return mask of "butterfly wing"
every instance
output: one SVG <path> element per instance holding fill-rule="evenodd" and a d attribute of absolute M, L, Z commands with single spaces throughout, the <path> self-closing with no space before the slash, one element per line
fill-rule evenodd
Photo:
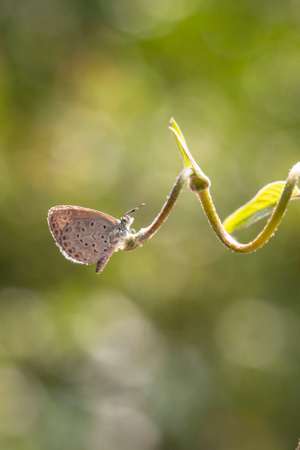
<path fill-rule="evenodd" d="M 73 221 L 77 219 L 88 218 L 94 219 L 96 220 L 100 218 L 104 219 L 108 222 L 113 223 L 111 224 L 116 225 L 120 222 L 113 217 L 107 214 L 91 209 L 75 206 L 71 206 L 60 205 L 51 208 L 48 213 L 48 222 L 49 228 L 54 238 L 55 239 L 60 236 L 60 233 L 66 225 Z"/>
<path fill-rule="evenodd" d="M 98 211 L 80 207 L 68 206 L 57 206 L 50 209 L 48 216 L 48 222 L 50 230 L 56 243 L 65 257 L 76 263 L 87 264 L 97 263 L 96 273 L 100 273 L 107 263 L 113 253 L 118 247 L 117 229 L 120 221 L 108 215 Z"/>

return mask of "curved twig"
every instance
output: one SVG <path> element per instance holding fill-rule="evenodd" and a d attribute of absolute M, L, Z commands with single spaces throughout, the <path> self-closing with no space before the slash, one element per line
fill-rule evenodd
<path fill-rule="evenodd" d="M 231 236 L 225 229 L 215 209 L 209 189 L 198 190 L 194 187 L 196 183 L 189 183 L 190 188 L 198 197 L 202 205 L 204 211 L 211 226 L 219 239 L 225 246 L 238 253 L 250 253 L 257 250 L 265 244 L 275 232 L 285 213 L 293 192 L 294 187 L 298 181 L 300 174 L 300 163 L 297 163 L 290 171 L 279 200 L 269 220 L 263 229 L 254 240 L 246 244 L 240 243 Z M 198 176 L 193 173 L 192 178 Z"/>
<path fill-rule="evenodd" d="M 157 217 L 154 220 L 147 228 L 143 228 L 137 233 L 131 235 L 126 241 L 126 245 L 124 248 L 125 251 L 129 251 L 133 250 L 138 247 L 140 247 L 147 241 L 156 233 L 166 220 L 175 204 L 178 197 L 185 183 L 189 177 L 193 174 L 193 170 L 190 168 L 185 168 L 180 174 L 177 179 L 175 183 L 171 192 Z"/>

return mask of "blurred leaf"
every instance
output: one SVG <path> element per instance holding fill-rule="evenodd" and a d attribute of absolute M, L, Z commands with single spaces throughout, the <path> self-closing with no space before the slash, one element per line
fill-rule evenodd
<path fill-rule="evenodd" d="M 260 190 L 252 199 L 229 216 L 224 220 L 223 224 L 227 232 L 231 233 L 235 229 L 248 226 L 254 223 L 272 213 L 272 211 L 279 199 L 285 183 L 283 180 L 278 182 L 270 183 Z M 291 198 L 299 198 L 299 189 L 295 187 Z"/>

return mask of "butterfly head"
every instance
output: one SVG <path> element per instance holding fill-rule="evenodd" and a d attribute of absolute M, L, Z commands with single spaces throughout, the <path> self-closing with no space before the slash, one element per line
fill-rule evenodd
<path fill-rule="evenodd" d="M 142 204 L 132 209 L 125 213 L 123 217 L 121 218 L 121 222 L 124 226 L 128 232 L 132 232 L 132 230 L 130 230 L 130 226 L 131 226 L 134 220 L 134 218 L 130 216 L 131 215 L 129 214 L 134 212 L 141 207 L 145 205 L 143 202 Z"/>
<path fill-rule="evenodd" d="M 130 227 L 134 220 L 134 218 L 127 214 L 125 215 L 121 218 L 121 221 L 128 230 L 130 229 Z"/>

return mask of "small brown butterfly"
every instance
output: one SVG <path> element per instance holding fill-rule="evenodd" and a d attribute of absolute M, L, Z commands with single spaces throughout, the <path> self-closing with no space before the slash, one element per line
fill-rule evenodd
<path fill-rule="evenodd" d="M 89 264 L 97 263 L 96 272 L 98 274 L 103 270 L 113 253 L 118 250 L 124 248 L 125 241 L 133 232 L 130 227 L 134 219 L 128 215 L 138 209 L 135 208 L 129 211 L 119 220 L 107 214 L 94 210 L 76 206 L 68 206 L 60 205 L 50 209 L 48 215 L 48 223 L 50 231 L 57 245 L 64 256 L 68 259 L 76 263 Z"/>

